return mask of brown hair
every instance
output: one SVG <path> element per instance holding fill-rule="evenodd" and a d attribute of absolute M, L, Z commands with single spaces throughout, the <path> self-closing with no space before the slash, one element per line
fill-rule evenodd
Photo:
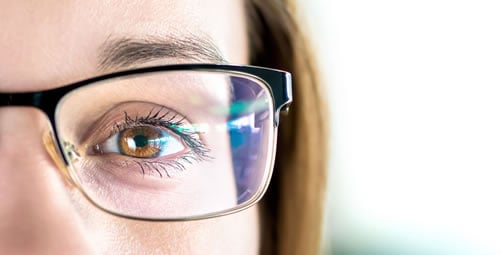
<path fill-rule="evenodd" d="M 262 254 L 319 254 L 320 248 L 326 168 L 327 150 L 327 129 L 326 112 L 313 55 L 308 43 L 295 19 L 295 7 L 292 1 L 282 0 L 247 0 L 246 4 L 251 64 L 285 70 L 291 72 L 293 77 L 293 102 L 288 116 L 282 116 L 279 130 L 277 156 L 271 185 L 261 204 L 262 209 Z"/>

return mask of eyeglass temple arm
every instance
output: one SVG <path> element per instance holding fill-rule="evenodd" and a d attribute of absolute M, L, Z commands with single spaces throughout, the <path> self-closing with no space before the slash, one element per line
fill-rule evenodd
<path fill-rule="evenodd" d="M 274 123 L 277 127 L 279 124 L 280 112 L 289 113 L 289 107 L 292 102 L 293 97 L 292 92 L 292 78 L 290 73 L 284 72 L 281 78 L 281 81 L 276 84 L 281 84 L 281 86 L 273 86 L 272 90 L 275 101 L 275 110 Z"/>
<path fill-rule="evenodd" d="M 292 91 L 292 78 L 290 73 L 288 72 L 273 69 L 258 67 L 244 67 L 245 71 L 257 76 L 264 80 L 268 85 L 272 93 L 273 98 L 274 102 L 274 125 L 277 126 L 279 125 L 280 113 L 289 111 L 289 106 L 292 102 L 293 98 Z"/>

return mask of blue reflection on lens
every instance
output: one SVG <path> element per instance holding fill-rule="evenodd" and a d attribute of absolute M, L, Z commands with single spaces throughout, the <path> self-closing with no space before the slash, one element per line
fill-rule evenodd
<path fill-rule="evenodd" d="M 263 100 L 263 87 L 255 81 L 251 79 L 240 77 L 231 77 L 232 86 L 232 96 L 231 109 L 227 124 L 227 129 L 229 133 L 231 143 L 234 172 L 238 194 L 238 204 L 248 201 L 255 194 L 260 184 L 264 170 L 256 168 L 261 166 L 259 156 L 264 146 L 262 146 L 263 134 L 263 130 L 262 126 L 266 124 L 269 119 L 267 115 L 269 102 Z"/>

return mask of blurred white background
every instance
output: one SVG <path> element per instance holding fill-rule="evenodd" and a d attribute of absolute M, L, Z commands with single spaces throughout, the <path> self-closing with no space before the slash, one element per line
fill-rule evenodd
<path fill-rule="evenodd" d="M 331 112 L 332 133 L 329 189 L 325 247 L 326 254 L 349 255 L 465 254 L 474 255 L 502 254 L 502 0 L 424 0 L 418 1 L 396 0 L 300 0 L 300 8 L 320 59 Z"/>

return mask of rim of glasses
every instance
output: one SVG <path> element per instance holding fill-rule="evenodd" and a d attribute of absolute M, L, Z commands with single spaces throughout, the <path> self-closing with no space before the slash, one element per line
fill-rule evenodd
<path fill-rule="evenodd" d="M 208 64 L 176 64 L 172 65 L 164 65 L 138 68 L 119 71 L 101 75 L 79 81 L 64 85 L 51 89 L 32 92 L 24 92 L 0 93 L 0 106 L 33 106 L 38 108 L 48 114 L 51 121 L 54 116 L 48 113 L 54 112 L 56 105 L 60 99 L 69 92 L 78 88 L 84 86 L 101 81 L 140 74 L 167 71 L 197 70 L 214 71 L 223 71 L 231 73 L 236 73 L 247 76 L 250 76 L 263 82 L 271 92 L 273 99 L 274 109 L 276 112 L 275 121 L 277 126 L 279 117 L 278 112 L 284 107 L 292 102 L 292 78 L 289 72 L 276 69 L 246 65 Z M 50 101 L 49 104 L 42 101 Z"/>
<path fill-rule="evenodd" d="M 291 74 L 285 71 L 262 67 L 235 65 L 207 64 L 176 64 L 139 68 L 115 72 L 94 77 L 52 89 L 33 92 L 7 93 L 0 93 L 0 106 L 33 106 L 43 111 L 48 117 L 51 124 L 52 135 L 59 157 L 63 161 L 65 169 L 59 169 L 73 185 L 79 189 L 80 193 L 84 195 L 88 201 L 98 208 L 112 215 L 124 218 L 146 221 L 162 221 L 166 222 L 177 221 L 186 221 L 206 219 L 232 214 L 246 209 L 254 205 L 263 197 L 272 177 L 276 153 L 277 130 L 280 112 L 286 109 L 292 101 L 292 83 Z M 62 99 L 71 92 L 79 88 L 105 81 L 158 72 L 179 71 L 192 71 L 221 72 L 232 73 L 258 80 L 270 94 L 272 98 L 272 132 L 267 147 L 270 153 L 268 153 L 264 171 L 267 171 L 262 178 L 261 183 L 255 194 L 244 203 L 235 206 L 226 210 L 187 217 L 167 218 L 156 218 L 132 216 L 107 209 L 95 201 L 84 189 L 63 146 L 56 123 L 56 110 Z"/>

